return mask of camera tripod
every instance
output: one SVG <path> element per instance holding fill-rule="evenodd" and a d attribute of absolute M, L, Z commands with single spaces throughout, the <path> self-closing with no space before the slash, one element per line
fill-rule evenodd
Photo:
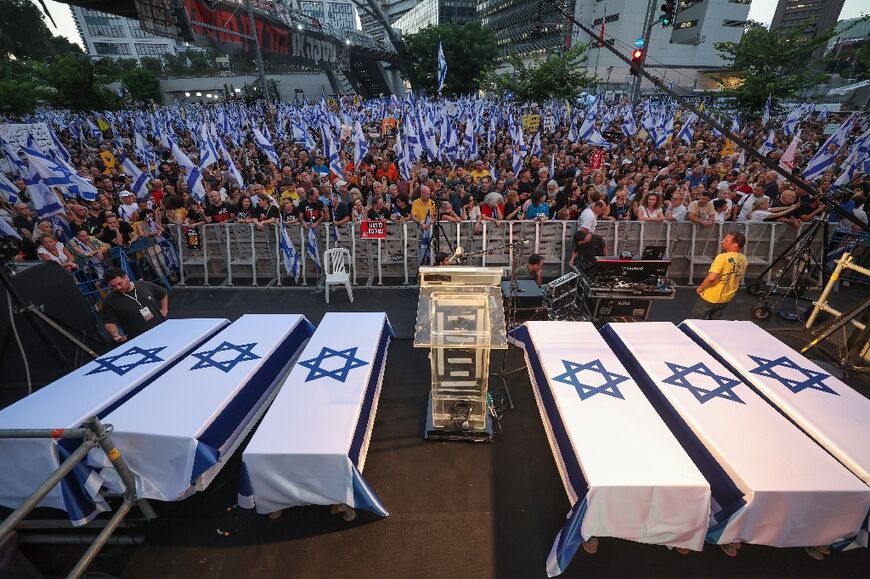
<path fill-rule="evenodd" d="M 776 257 L 770 263 L 746 289 L 751 295 L 759 297 L 759 302 L 752 310 L 753 317 L 760 321 L 768 320 L 773 311 L 769 303 L 771 296 L 794 297 L 796 306 L 799 300 L 810 301 L 803 297 L 809 287 L 810 282 L 814 276 L 814 272 L 818 272 L 819 285 L 824 285 L 824 266 L 827 262 L 828 222 L 829 211 L 824 211 L 816 217 L 807 228 L 800 232 L 792 243 Z M 783 265 L 773 282 L 765 288 L 761 279 L 781 263 Z M 820 231 L 822 236 L 821 251 L 821 258 L 817 260 L 813 245 Z M 782 281 L 790 270 L 796 270 L 788 286 Z"/>

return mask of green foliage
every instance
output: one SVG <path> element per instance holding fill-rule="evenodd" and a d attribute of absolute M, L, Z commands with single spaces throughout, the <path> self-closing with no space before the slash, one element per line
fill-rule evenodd
<path fill-rule="evenodd" d="M 779 100 L 796 97 L 802 91 L 823 81 L 826 76 L 818 65 L 820 60 L 812 54 L 825 46 L 834 33 L 833 29 L 809 39 L 802 38 L 803 30 L 797 30 L 785 34 L 767 30 L 761 23 L 750 22 L 740 42 L 724 42 L 715 44 L 715 48 L 724 59 L 729 62 L 742 81 L 740 86 L 726 90 L 726 94 L 734 97 L 736 105 L 746 117 L 752 118 L 760 116 L 769 94 L 774 108 Z"/>
<path fill-rule="evenodd" d="M 854 70 L 858 77 L 862 79 L 866 79 L 870 78 L 870 39 L 865 39 L 865 40 L 862 46 L 855 51 L 856 63 Z"/>
<path fill-rule="evenodd" d="M 121 76 L 122 85 L 128 93 L 131 100 L 138 102 L 147 103 L 150 101 L 156 103 L 160 102 L 160 91 L 159 80 L 151 70 L 143 67 L 138 67 L 123 72 Z"/>
<path fill-rule="evenodd" d="M 58 57 L 43 70 L 37 71 L 42 81 L 51 89 L 49 99 L 54 106 L 76 110 L 89 110 L 114 109 L 121 105 L 120 98 L 104 83 L 111 80 L 111 76 L 104 65 L 96 71 L 93 63 L 85 57 L 78 57 L 71 55 L 64 55 Z"/>
<path fill-rule="evenodd" d="M 596 83 L 595 78 L 581 70 L 580 66 L 586 59 L 587 44 L 579 43 L 567 51 L 550 54 L 546 58 L 534 61 L 528 65 L 517 55 L 512 55 L 506 60 L 512 70 L 500 74 L 491 70 L 487 72 L 483 80 L 483 85 L 497 93 L 502 94 L 512 93 L 515 98 L 522 100 L 542 101 L 550 99 L 573 99 Z"/>
<path fill-rule="evenodd" d="M 429 26 L 418 32 L 403 37 L 401 51 L 406 59 L 407 69 L 404 71 L 414 90 L 423 90 L 430 95 L 437 94 L 437 61 L 438 43 L 440 39 L 447 64 L 447 73 L 442 94 L 447 95 L 467 94 L 478 88 L 478 79 L 495 60 L 498 54 L 495 33 L 477 21 L 464 25 L 444 24 L 437 26 Z"/>
<path fill-rule="evenodd" d="M 61 54 L 72 53 L 82 53 L 81 48 L 62 37 L 54 36 L 42 19 L 42 13 L 35 3 L 28 0 L 0 0 L 0 60 L 12 60 L 43 59 Z"/>

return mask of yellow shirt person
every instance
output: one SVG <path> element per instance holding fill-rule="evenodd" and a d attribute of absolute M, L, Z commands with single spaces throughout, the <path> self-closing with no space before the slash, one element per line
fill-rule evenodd
<path fill-rule="evenodd" d="M 691 314 L 691 318 L 712 319 L 720 317 L 723 310 L 736 294 L 747 268 L 748 261 L 742 251 L 745 241 L 745 237 L 742 233 L 736 232 L 726 235 L 721 244 L 723 252 L 716 257 L 711 265 L 707 276 L 697 288 L 696 292 L 699 296 Z"/>

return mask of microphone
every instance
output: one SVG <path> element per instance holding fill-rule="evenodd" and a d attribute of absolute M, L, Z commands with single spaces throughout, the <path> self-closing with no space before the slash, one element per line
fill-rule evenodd
<path fill-rule="evenodd" d="M 451 264 L 457 259 L 463 255 L 464 251 L 461 246 L 457 246 L 455 250 L 451 256 L 444 262 L 447 264 Z"/>

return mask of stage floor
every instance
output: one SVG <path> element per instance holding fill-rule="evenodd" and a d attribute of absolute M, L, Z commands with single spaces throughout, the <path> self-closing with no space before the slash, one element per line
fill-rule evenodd
<path fill-rule="evenodd" d="M 543 430 L 526 373 L 515 373 L 511 382 L 516 409 L 505 411 L 502 434 L 491 444 L 423 441 L 422 436 L 429 385 L 427 351 L 411 347 L 417 292 L 410 289 L 359 289 L 351 305 L 342 291 L 334 292 L 331 305 L 324 304 L 322 291 L 284 290 L 173 290 L 170 307 L 173 317 L 224 316 L 234 319 L 246 312 L 301 312 L 316 324 L 326 311 L 367 310 L 387 312 L 398 335 L 389 350 L 381 398 L 364 474 L 392 515 L 382 521 L 363 512 L 352 524 L 330 515 L 326 506 L 288 509 L 276 520 L 234 507 L 239 458 L 231 462 L 207 491 L 179 504 L 156 503 L 160 519 L 149 527 L 146 544 L 138 547 L 108 546 L 91 569 L 131 579 L 184 578 L 427 578 L 544 578 L 547 553 L 570 508 Z M 659 546 L 647 546 L 616 539 L 601 539 L 597 556 L 579 552 L 564 577 L 866 577 L 870 551 L 863 549 L 837 554 L 822 562 L 811 560 L 801 549 L 777 549 L 747 545 L 732 559 L 713 546 L 685 557 Z M 25 554 L 51 575 L 65 573 L 82 547 L 25 547 Z M 655 301 L 650 319 L 681 321 L 693 305 L 694 292 L 686 288 L 672 301 Z M 728 311 L 729 317 L 747 319 L 754 300 L 742 293 Z M 520 352 L 509 354 L 510 369 L 523 363 Z M 800 340 L 799 332 L 775 332 L 788 341 Z M 849 379 L 866 395 L 870 395 L 868 384 Z M 784 326 L 771 321 L 770 330 Z"/>

